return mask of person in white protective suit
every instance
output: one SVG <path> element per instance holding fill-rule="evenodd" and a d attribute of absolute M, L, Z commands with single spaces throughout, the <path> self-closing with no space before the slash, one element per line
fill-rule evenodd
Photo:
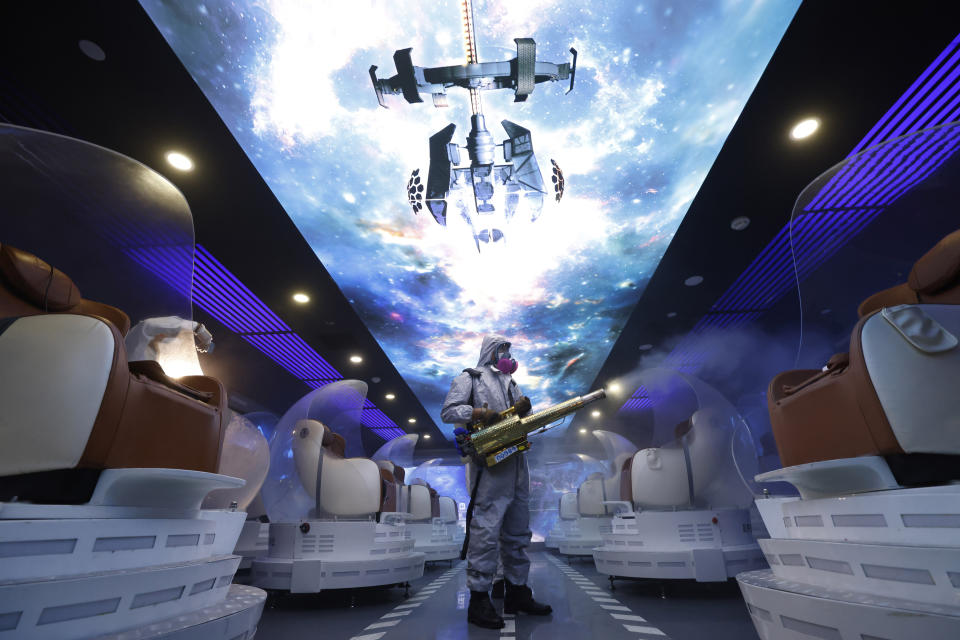
<path fill-rule="evenodd" d="M 482 627 L 498 629 L 504 627 L 504 622 L 493 606 L 489 593 L 498 565 L 498 554 L 502 561 L 505 583 L 504 612 L 510 614 L 521 612 L 536 615 L 549 615 L 552 611 L 551 607 L 534 600 L 530 588 L 526 585 L 530 564 L 525 550 L 531 539 L 529 524 L 529 475 L 524 454 L 516 454 L 489 468 L 473 468 L 471 475 L 471 504 L 468 510 L 468 524 L 464 548 L 467 561 L 467 581 L 471 596 L 468 612 L 468 621 Z M 510 352 L 511 343 L 502 336 L 493 335 L 483 338 L 480 356 L 476 367 L 464 370 L 453 382 L 442 407 L 441 418 L 444 422 L 462 425 L 473 423 L 491 424 L 497 420 L 499 413 L 513 406 L 522 417 L 531 409 L 530 399 L 523 395 L 511 375 L 518 367 Z"/>

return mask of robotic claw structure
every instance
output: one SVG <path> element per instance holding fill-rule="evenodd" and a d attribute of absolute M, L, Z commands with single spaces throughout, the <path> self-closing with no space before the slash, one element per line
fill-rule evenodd
<path fill-rule="evenodd" d="M 430 164 L 425 183 L 419 169 L 414 170 L 407 184 L 408 201 L 416 214 L 426 206 L 439 225 L 447 226 L 448 197 L 456 189 L 472 188 L 475 210 L 470 212 L 462 200 L 458 201 L 460 214 L 470 227 L 478 250 L 481 243 L 497 243 L 504 238 L 503 227 L 511 220 L 523 203 L 533 221 L 539 217 L 546 192 L 540 169 L 534 154 L 530 130 L 508 120 L 500 122 L 508 137 L 497 144 L 485 124 L 480 95 L 481 90 L 513 89 L 516 103 L 526 101 L 537 83 L 570 79 L 567 93 L 573 90 L 578 52 L 571 47 L 572 62 L 558 64 L 536 60 L 536 42 L 531 38 L 516 38 L 517 56 L 513 60 L 494 62 L 478 62 L 471 0 L 462 0 L 466 64 L 431 68 L 413 66 L 410 48 L 398 50 L 393 54 L 397 75 L 383 79 L 377 78 L 377 65 L 370 66 L 369 73 L 380 105 L 386 108 L 385 94 L 402 94 L 408 103 L 424 102 L 420 93 L 431 93 L 435 107 L 448 107 L 446 89 L 459 86 L 468 90 L 471 104 L 471 128 L 464 147 L 452 142 L 456 126 L 452 123 L 432 136 L 429 143 Z M 557 163 L 551 159 L 553 192 L 556 202 L 560 201 L 564 192 L 564 177 Z M 497 185 L 504 189 L 502 205 L 494 203 Z M 470 164 L 461 164 L 461 149 L 466 150 Z M 502 150 L 503 164 L 496 164 L 496 147 Z"/>

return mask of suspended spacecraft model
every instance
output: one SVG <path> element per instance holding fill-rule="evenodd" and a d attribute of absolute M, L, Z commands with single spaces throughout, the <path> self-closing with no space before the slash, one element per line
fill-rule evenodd
<path fill-rule="evenodd" d="M 430 165 L 425 180 L 419 169 L 414 170 L 407 184 L 408 201 L 416 214 L 425 206 L 439 224 L 446 226 L 450 195 L 457 189 L 471 188 L 475 207 L 468 208 L 461 198 L 457 200 L 460 213 L 471 229 L 479 252 L 481 243 L 497 243 L 504 238 L 503 226 L 510 221 L 523 203 L 532 221 L 539 217 L 546 192 L 543 178 L 534 153 L 530 130 L 508 120 L 500 121 L 507 136 L 499 145 L 485 125 L 480 94 L 483 90 L 513 89 L 516 103 L 525 101 L 538 83 L 570 79 L 567 94 L 573 89 L 576 69 L 577 51 L 571 47 L 572 62 L 558 64 L 536 60 L 536 44 L 532 38 L 516 38 L 517 56 L 513 60 L 494 62 L 478 62 L 471 0 L 462 0 L 466 64 L 431 68 L 413 66 L 410 48 L 398 50 L 393 55 L 397 73 L 389 78 L 377 78 L 375 64 L 368 70 L 380 105 L 386 108 L 385 94 L 402 95 L 409 104 L 423 102 L 422 94 L 430 93 L 436 107 L 448 107 L 446 89 L 456 87 L 468 89 L 471 107 L 471 127 L 464 147 L 452 141 L 457 126 L 452 123 L 429 138 Z M 553 194 L 558 203 L 564 191 L 564 178 L 559 166 L 551 159 Z M 466 149 L 467 162 L 462 162 L 461 149 Z M 501 149 L 502 163 L 497 162 L 497 147 Z M 498 188 L 504 191 L 495 203 L 494 199 Z"/>

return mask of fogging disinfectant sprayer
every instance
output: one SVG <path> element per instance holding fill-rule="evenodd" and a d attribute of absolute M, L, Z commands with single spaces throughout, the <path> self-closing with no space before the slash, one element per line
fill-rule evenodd
<path fill-rule="evenodd" d="M 456 439 L 461 450 L 478 465 L 491 467 L 508 458 L 515 453 L 529 449 L 528 435 L 545 432 L 555 422 L 589 404 L 605 397 L 605 390 L 599 389 L 582 396 L 578 396 L 521 418 L 512 407 L 500 413 L 497 421 L 489 425 L 474 423 L 467 425 L 467 433 L 457 434 Z"/>

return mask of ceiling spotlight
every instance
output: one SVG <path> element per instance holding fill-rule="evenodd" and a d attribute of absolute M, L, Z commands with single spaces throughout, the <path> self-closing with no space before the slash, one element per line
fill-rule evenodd
<path fill-rule="evenodd" d="M 648 343 L 647 344 L 643 344 L 638 347 L 640 351 L 647 351 L 652 349 L 653 345 Z"/>
<path fill-rule="evenodd" d="M 610 392 L 613 393 L 618 393 L 621 391 L 621 387 L 619 383 L 614 382 L 609 384 L 608 385 L 606 389 Z"/>
<path fill-rule="evenodd" d="M 97 62 L 105 60 L 106 56 L 105 52 L 99 45 L 92 41 L 84 39 L 78 42 L 78 45 L 83 54 Z"/>
<path fill-rule="evenodd" d="M 601 416 L 601 412 L 598 410 L 593 410 L 591 413 L 592 417 L 594 418 L 598 418 Z"/>
<path fill-rule="evenodd" d="M 361 356 L 357 355 L 353 355 L 348 359 L 353 363 L 361 363 L 363 360 Z"/>
<path fill-rule="evenodd" d="M 677 316 L 678 315 L 677 312 L 673 311 L 669 312 L 666 315 L 667 318 L 673 318 Z"/>
<path fill-rule="evenodd" d="M 374 383 L 379 383 L 381 382 L 381 378 L 377 376 L 375 376 L 371 378 L 371 381 Z"/>
<path fill-rule="evenodd" d="M 731 221 L 730 225 L 733 230 L 737 231 L 741 231 L 745 229 L 749 226 L 750 222 L 750 218 L 746 216 L 739 216 Z"/>
<path fill-rule="evenodd" d="M 580 434 L 585 434 L 587 433 L 587 429 L 585 428 L 580 428 L 579 431 Z"/>
<path fill-rule="evenodd" d="M 417 419 L 412 417 L 408 419 L 408 423 L 413 424 L 415 424 Z"/>
<path fill-rule="evenodd" d="M 189 157 L 182 153 L 175 151 L 170 151 L 165 156 L 168 163 L 174 168 L 181 171 L 191 171 L 194 166 L 193 162 Z"/>
<path fill-rule="evenodd" d="M 394 400 L 396 396 L 392 393 L 389 393 L 385 395 L 385 399 L 390 400 Z"/>
<path fill-rule="evenodd" d="M 293 294 L 292 299 L 296 302 L 300 304 L 304 304 L 309 302 L 310 298 L 307 294 L 298 292 L 298 293 Z"/>
<path fill-rule="evenodd" d="M 704 278 L 699 275 L 695 275 L 685 279 L 684 284 L 689 287 L 697 286 L 703 282 Z"/>
<path fill-rule="evenodd" d="M 815 133 L 819 126 L 819 120 L 815 118 L 807 118 L 797 123 L 791 130 L 790 137 L 795 140 L 805 139 Z"/>
<path fill-rule="evenodd" d="M 431 437 L 431 435 L 429 434 L 424 434 L 424 439 L 430 439 Z"/>

